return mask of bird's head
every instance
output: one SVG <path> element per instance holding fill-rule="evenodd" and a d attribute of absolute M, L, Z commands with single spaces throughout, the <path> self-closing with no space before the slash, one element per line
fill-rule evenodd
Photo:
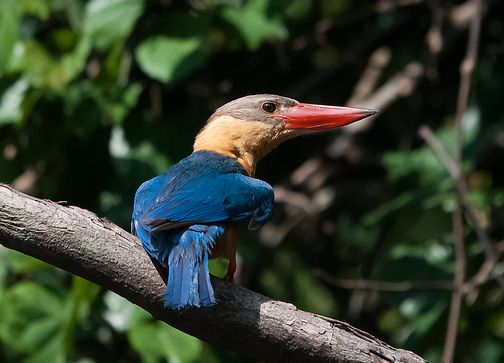
<path fill-rule="evenodd" d="M 250 175 L 254 174 L 257 161 L 285 140 L 307 133 L 327 130 L 346 125 L 372 115 L 378 111 L 368 109 L 321 105 L 301 103 L 293 99 L 276 95 L 262 94 L 242 97 L 219 107 L 209 119 L 206 125 L 198 134 L 194 146 L 194 150 L 208 150 L 213 151 L 237 158 Z"/>

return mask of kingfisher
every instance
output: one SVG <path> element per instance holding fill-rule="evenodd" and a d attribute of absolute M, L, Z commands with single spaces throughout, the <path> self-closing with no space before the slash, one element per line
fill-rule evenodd
<path fill-rule="evenodd" d="M 247 222 L 249 230 L 254 230 L 262 226 L 273 213 L 274 193 L 271 185 L 255 177 L 256 166 L 258 161 L 281 143 L 296 136 L 337 128 L 375 114 L 376 110 L 302 103 L 290 98 L 269 94 L 261 94 L 242 97 L 223 105 L 211 115 L 206 124 L 196 136 L 192 154 L 170 167 L 166 172 L 141 184 L 135 194 L 131 230 L 140 240 L 147 253 L 169 271 L 164 298 L 165 308 L 177 309 L 215 305 L 216 300 L 210 279 L 208 259 L 221 258 L 229 260 L 228 269 L 224 279 L 232 283 L 237 266 L 236 255 L 239 222 Z"/>

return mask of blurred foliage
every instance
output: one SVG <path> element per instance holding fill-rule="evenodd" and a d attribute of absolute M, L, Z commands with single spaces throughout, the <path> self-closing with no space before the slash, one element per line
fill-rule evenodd
<path fill-rule="evenodd" d="M 370 129 L 356 135 L 346 151 L 333 158 L 323 148 L 334 136 L 321 135 L 288 142 L 261 163 L 258 176 L 316 199 L 316 195 L 329 198 L 325 208 L 292 221 L 273 243 L 261 234 L 244 232 L 239 247 L 240 283 L 266 295 L 294 303 L 304 309 L 346 320 L 398 346 L 413 350 L 431 361 L 440 361 L 450 300 L 450 292 L 426 288 L 395 292 L 358 290 L 340 287 L 338 278 L 392 281 L 450 281 L 453 273 L 453 254 L 450 216 L 456 204 L 452 183 L 434 154 L 416 137 L 419 125 L 429 124 L 449 151 L 454 147 L 453 117 L 458 89 L 458 67 L 465 51 L 467 31 L 449 15 L 462 1 L 431 1 L 395 7 L 393 1 L 305 0 L 185 0 L 1 0 L 0 9 L 0 180 L 39 197 L 65 201 L 91 210 L 128 229 L 133 195 L 138 185 L 190 153 L 194 135 L 215 107 L 244 94 L 271 92 L 319 103 L 344 104 L 374 49 L 388 47 L 392 56 L 379 81 L 385 83 L 410 62 L 421 62 L 428 71 L 411 96 L 397 100 L 382 112 Z M 36 260 L 0 247 L 0 361 L 5 362 L 200 362 L 231 362 L 243 359 L 155 321 L 145 312 L 114 294 Z M 504 113 L 501 100 L 504 89 L 504 23 L 504 3 L 490 0 L 483 24 L 480 54 L 473 78 L 473 90 L 465 121 L 464 167 L 472 201 L 493 242 L 504 240 Z M 459 326 L 457 362 L 504 362 L 504 294 L 492 280 L 483 286 L 474 303 L 464 305 Z M 320 188 L 330 194 L 316 194 L 292 182 L 291 172 L 307 158 L 315 156 L 324 161 L 331 173 Z M 474 232 L 467 226 L 465 233 L 469 277 L 477 271 L 484 258 Z M 441 10 L 441 51 L 430 54 L 425 39 Z M 278 232 L 291 214 L 289 203 L 279 203 L 271 229 Z M 222 275 L 227 264 L 217 261 L 211 263 L 214 273 Z"/>

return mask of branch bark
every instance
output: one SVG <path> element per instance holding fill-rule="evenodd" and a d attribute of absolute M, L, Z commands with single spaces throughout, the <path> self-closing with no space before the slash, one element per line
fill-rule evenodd
<path fill-rule="evenodd" d="M 163 309 L 163 296 L 165 283 L 136 238 L 112 223 L 78 207 L 64 206 L 51 201 L 38 199 L 19 192 L 6 185 L 0 184 L 0 244 L 40 259 L 98 284 L 117 293 L 148 311 L 156 318 L 192 335 L 262 361 L 287 362 L 425 362 L 422 358 L 409 351 L 393 348 L 369 334 L 346 323 L 300 310 L 291 304 L 273 300 L 235 284 L 224 282 L 216 278 L 212 279 L 219 304 L 210 308 L 198 308 L 179 311 Z"/>

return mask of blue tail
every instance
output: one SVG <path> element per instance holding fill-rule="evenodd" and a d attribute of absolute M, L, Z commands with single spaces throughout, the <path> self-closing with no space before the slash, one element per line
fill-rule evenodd
<path fill-rule="evenodd" d="M 209 306 L 216 303 L 213 289 L 210 280 L 208 265 L 208 256 L 210 248 L 224 235 L 224 226 L 193 225 L 187 229 L 175 234 L 171 237 L 178 240 L 169 251 L 168 260 L 168 268 L 169 272 L 164 303 L 166 307 L 178 309 L 190 306 Z"/>

